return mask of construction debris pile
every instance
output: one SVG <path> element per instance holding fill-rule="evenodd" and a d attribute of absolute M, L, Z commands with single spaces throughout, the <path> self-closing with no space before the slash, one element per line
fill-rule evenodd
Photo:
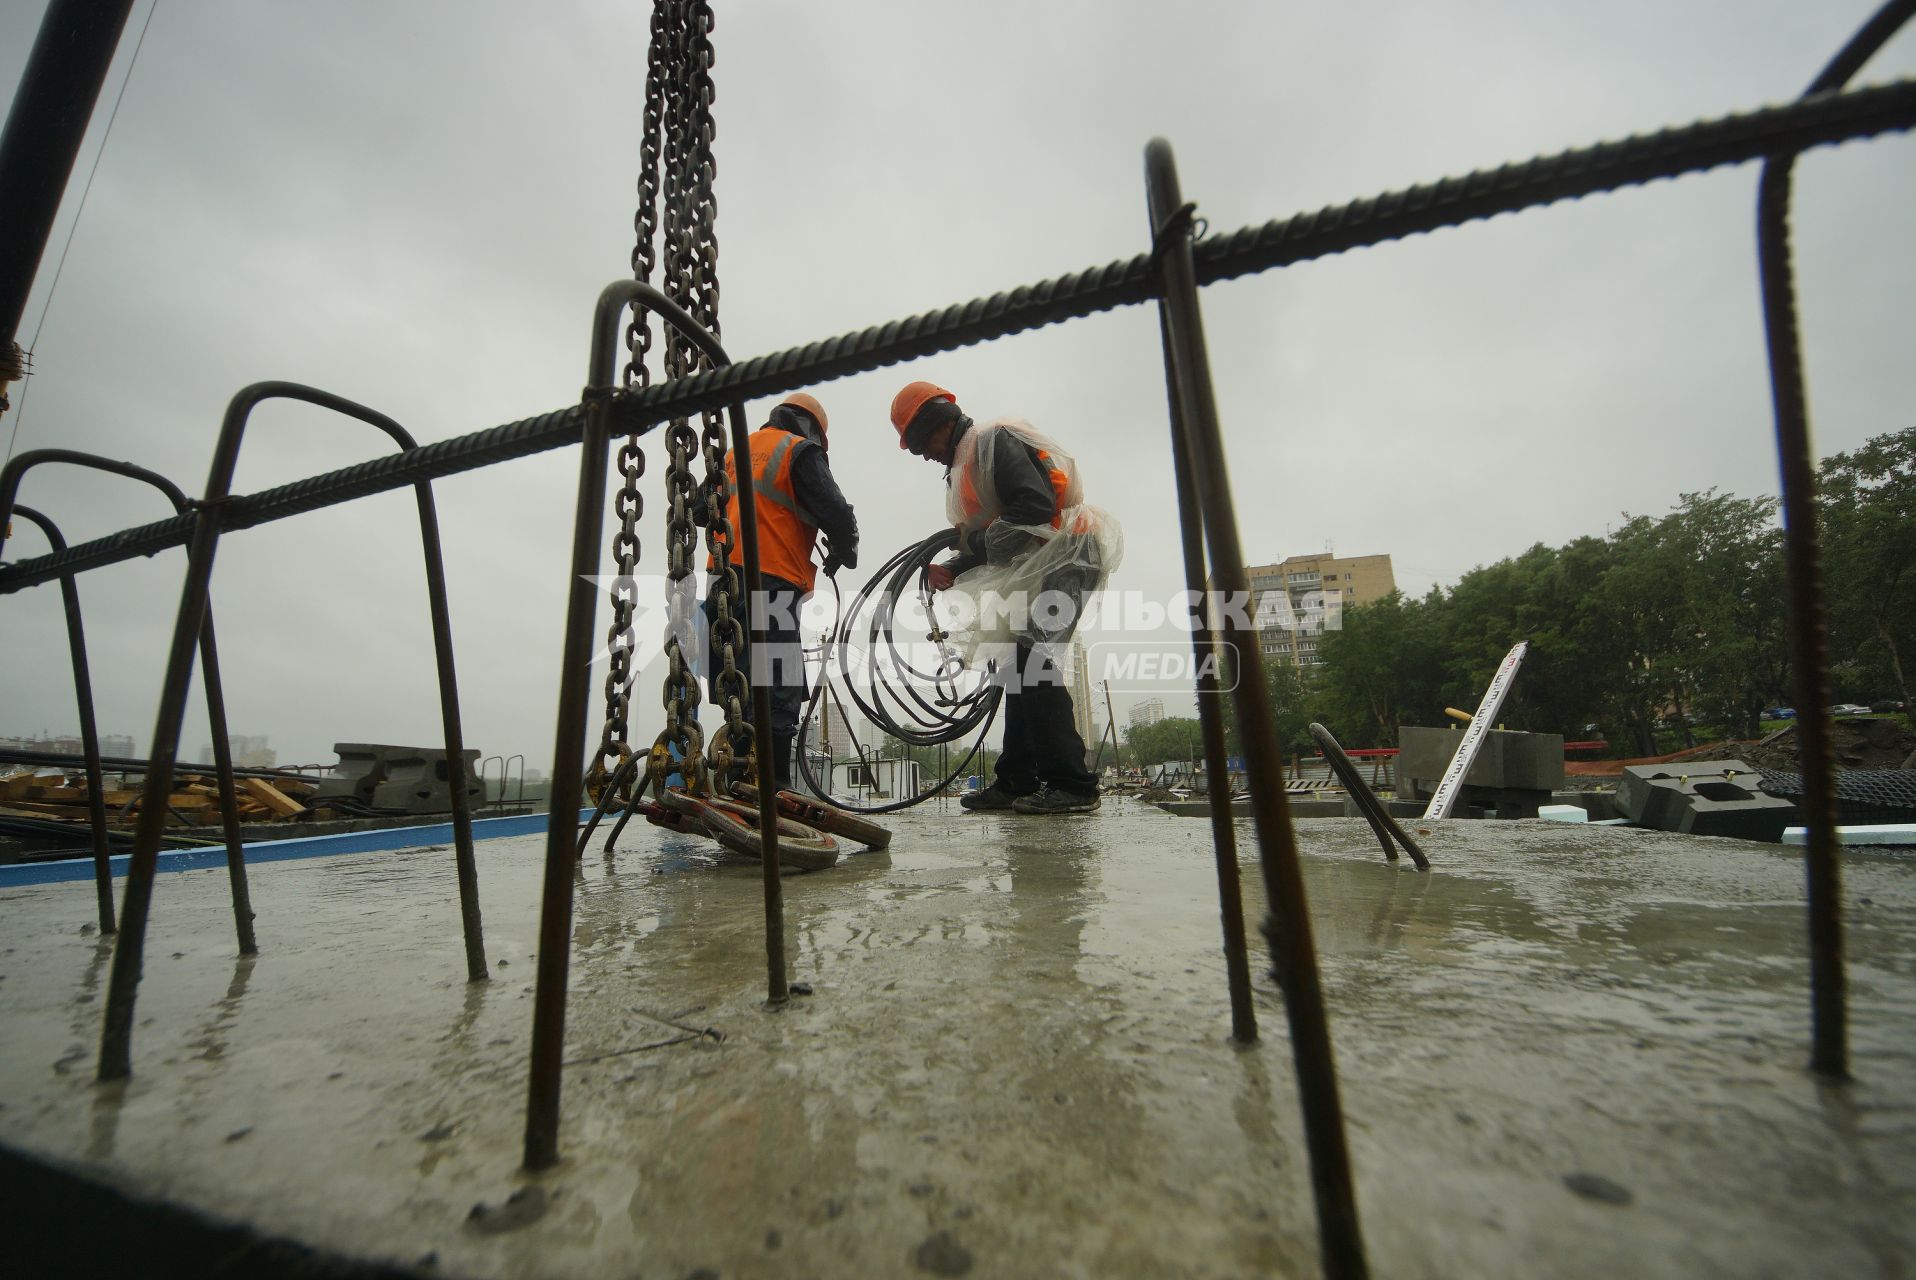
<path fill-rule="evenodd" d="M 0 777 L 0 817 L 63 820 L 81 824 L 88 822 L 91 793 L 82 770 L 27 766 Z M 235 777 L 235 798 L 242 823 L 269 822 L 298 818 L 322 812 L 317 806 L 308 807 L 319 788 L 315 781 L 286 775 Z M 217 826 L 220 822 L 219 797 L 213 774 L 181 771 L 166 805 L 181 827 Z M 131 831 L 140 808 L 144 778 L 108 773 L 101 794 L 110 827 Z"/>
<path fill-rule="evenodd" d="M 450 772 L 444 751 L 377 744 L 340 743 L 338 764 L 321 769 L 234 768 L 234 815 L 249 840 L 311 834 L 317 824 L 352 823 L 353 827 L 397 825 L 447 813 L 452 809 Z M 89 843 L 93 796 L 81 758 L 51 753 L 0 751 L 0 861 L 81 856 Z M 175 846 L 221 843 L 226 832 L 215 768 L 177 763 L 167 802 L 166 844 Z M 108 842 L 117 852 L 129 847 L 140 814 L 149 761 L 103 757 L 100 796 Z M 484 787 L 477 774 L 477 751 L 467 751 L 461 774 L 469 805 L 476 809 L 485 805 Z"/>
<path fill-rule="evenodd" d="M 1837 718 L 1831 721 L 1831 751 L 1838 771 L 1851 770 L 1887 770 L 1916 768 L 1916 733 L 1894 718 Z M 1772 772 L 1800 772 L 1800 741 L 1794 723 L 1767 736 L 1759 743 L 1743 750 L 1744 757 L 1757 767 Z"/>

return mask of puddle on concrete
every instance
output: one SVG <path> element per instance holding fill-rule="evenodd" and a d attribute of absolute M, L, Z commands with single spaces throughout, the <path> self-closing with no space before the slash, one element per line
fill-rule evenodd
<path fill-rule="evenodd" d="M 478 847 L 491 982 L 466 985 L 451 854 L 415 852 L 260 866 L 252 876 L 262 955 L 237 962 L 222 871 L 166 875 L 157 890 L 129 1084 L 108 1090 L 90 1083 L 109 948 L 87 934 L 93 890 L 69 884 L 0 893 L 0 1138 L 278 1232 L 400 1263 L 436 1253 L 442 1274 L 488 1276 L 911 1274 L 970 1262 L 972 1275 L 1312 1275 L 1316 1241 L 1284 1017 L 1255 931 L 1263 910 L 1249 822 L 1237 823 L 1262 1043 L 1232 1045 L 1209 824 L 1116 800 L 1088 819 L 985 817 L 926 807 L 896 819 L 893 849 L 784 881 L 791 974 L 814 993 L 766 1010 L 759 870 L 689 838 L 632 829 L 621 853 L 589 849 L 578 870 L 561 1167 L 535 1179 L 519 1174 L 542 836 Z M 1916 863 L 1887 855 L 1853 856 L 1845 868 L 1857 1084 L 1833 1089 L 1808 1077 L 1801 861 L 1782 849 L 1620 830 L 1454 821 L 1421 838 L 1437 869 L 1385 864 L 1361 822 L 1327 818 L 1298 824 L 1373 1271 L 1398 1276 L 1893 1274 L 1916 1258 Z"/>

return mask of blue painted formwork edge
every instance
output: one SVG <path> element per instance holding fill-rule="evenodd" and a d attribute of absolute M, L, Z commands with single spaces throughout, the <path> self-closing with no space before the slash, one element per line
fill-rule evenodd
<path fill-rule="evenodd" d="M 253 842 L 242 845 L 248 867 L 278 861 L 358 853 L 390 851 L 453 841 L 453 824 L 445 823 Z M 91 880 L 95 874 L 92 857 L 0 865 L 0 887 Z M 548 828 L 549 814 L 539 813 L 473 820 L 471 826 L 474 841 L 540 833 Z M 164 850 L 158 855 L 157 870 L 165 872 L 225 867 L 226 853 L 223 844 L 197 848 Z M 131 855 L 121 854 L 110 857 L 113 875 L 124 876 Z M 589 808 L 578 812 L 581 823 L 591 816 Z"/>

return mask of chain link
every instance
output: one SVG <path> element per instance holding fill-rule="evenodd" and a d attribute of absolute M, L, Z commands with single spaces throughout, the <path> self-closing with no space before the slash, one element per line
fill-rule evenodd
<path fill-rule="evenodd" d="M 712 66 L 714 15 L 708 0 L 655 0 L 651 18 L 633 267 L 635 279 L 649 283 L 657 272 L 660 289 L 717 337 L 719 333 Z M 744 651 L 745 632 L 738 615 L 743 595 L 739 575 L 730 563 L 733 540 L 727 505 L 732 491 L 725 472 L 726 436 L 721 412 L 706 411 L 696 432 L 688 418 L 673 419 L 666 428 L 665 533 L 668 592 L 674 601 L 683 600 L 698 544 L 695 510 L 707 512 L 706 547 L 718 568 L 713 585 L 716 644 L 722 665 L 717 683 L 727 728 L 713 743 L 722 776 L 741 747 L 750 759 L 749 684 L 736 663 Z M 638 486 L 645 462 L 635 434 L 619 450 L 621 486 L 614 503 L 620 526 L 612 548 L 619 575 L 613 583 L 605 730 L 593 776 L 604 782 L 608 763 L 628 756 L 633 616 L 636 611 L 637 526 L 644 509 Z M 696 714 L 702 698 L 692 659 L 680 641 L 695 629 L 667 623 L 663 704 L 666 726 L 651 750 L 652 772 L 683 771 L 689 784 L 703 777 L 703 734 Z M 638 308 L 626 331 L 625 387 L 650 387 L 655 349 L 649 313 Z M 695 342 L 667 326 L 661 326 L 664 378 L 685 378 L 710 367 Z M 704 463 L 704 481 L 694 478 L 693 454 Z"/>
<path fill-rule="evenodd" d="M 692 15 L 698 27 L 687 62 L 693 67 L 685 127 L 696 140 L 696 164 L 687 175 L 688 190 L 681 195 L 692 226 L 684 241 L 689 311 L 716 337 L 721 333 L 717 265 L 715 123 L 712 113 L 715 91 L 711 73 L 715 58 L 710 38 L 714 14 L 702 2 Z M 714 519 L 708 524 L 706 542 L 714 574 L 711 591 L 714 605 L 713 646 L 720 664 L 714 684 L 726 725 L 714 745 L 715 762 L 724 777 L 735 759 L 756 760 L 753 726 L 749 715 L 750 685 L 739 665 L 746 652 L 745 599 L 743 576 L 732 563 L 735 532 L 728 519 Z M 703 413 L 701 439 L 705 469 L 703 496 L 711 512 L 728 513 L 738 465 L 749 466 L 749 459 L 736 460 L 733 472 L 726 470 L 727 439 L 722 412 Z"/>
<path fill-rule="evenodd" d="M 585 779 L 588 791 L 597 799 L 609 776 L 630 753 L 628 724 L 634 613 L 636 609 L 636 570 L 641 550 L 637 530 L 645 506 L 639 484 L 646 468 L 638 434 L 632 434 L 622 444 L 617 458 L 621 481 L 613 503 L 619 526 L 612 545 L 617 574 L 609 591 L 613 615 L 607 637 L 608 673 L 605 684 L 606 714 L 599 752 Z M 655 5 L 651 20 L 635 233 L 631 262 L 635 280 L 649 283 L 654 272 L 664 79 L 666 5 Z M 651 385 L 648 357 L 653 346 L 649 311 L 636 307 L 624 335 L 628 354 L 621 381 L 627 389 Z"/>

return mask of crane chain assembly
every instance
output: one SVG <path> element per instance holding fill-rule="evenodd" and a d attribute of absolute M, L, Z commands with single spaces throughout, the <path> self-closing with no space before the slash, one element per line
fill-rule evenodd
<path fill-rule="evenodd" d="M 607 841 L 608 849 L 634 813 L 659 826 L 705 834 L 737 852 L 763 857 L 754 806 L 723 798 L 757 781 L 759 753 L 749 712 L 751 686 L 741 666 L 747 639 L 744 576 L 731 562 L 735 534 L 728 515 L 733 481 L 726 469 L 727 437 L 721 410 L 702 411 L 698 432 L 687 417 L 673 418 L 665 428 L 667 600 L 663 697 L 665 726 L 642 758 L 634 752 L 629 735 L 632 668 L 644 459 L 637 433 L 620 443 L 612 552 L 617 571 L 609 591 L 612 605 L 604 730 L 585 784 L 597 807 L 579 842 L 581 852 L 603 815 L 623 812 Z M 661 275 L 661 291 L 714 339 L 720 336 L 712 79 L 714 14 L 708 0 L 653 0 L 632 269 L 641 284 Z M 684 648 L 697 637 L 695 559 L 702 524 L 711 573 L 711 651 L 718 659 L 713 690 L 725 720 L 707 750 L 700 724 L 698 662 Z M 831 866 L 838 856 L 827 812 L 807 826 L 782 813 L 777 819 L 780 863 L 805 870 Z M 655 352 L 650 313 L 638 306 L 627 328 L 623 385 L 629 390 L 651 386 Z M 713 362 L 689 334 L 663 323 L 663 378 L 671 381 L 711 370 Z M 871 824 L 863 824 L 845 832 L 872 844 Z M 694 475 L 694 453 L 703 460 L 703 480 Z M 796 798 L 779 797 L 782 810 Z"/>
<path fill-rule="evenodd" d="M 619 525 L 611 547 L 617 571 L 609 591 L 613 614 L 607 642 L 606 718 L 599 750 L 586 781 L 596 799 L 619 777 L 618 800 L 630 800 L 634 782 L 663 786 L 665 771 L 678 773 L 693 787 L 703 786 L 705 765 L 698 681 L 680 638 L 697 633 L 689 615 L 695 597 L 693 554 L 697 545 L 694 511 L 699 505 L 718 516 L 707 540 L 713 551 L 729 553 L 729 530 L 725 530 L 724 432 L 718 411 L 702 414 L 702 435 L 694 433 L 687 418 L 674 418 L 667 427 L 667 670 L 663 693 L 665 723 L 642 772 L 622 767 L 634 754 L 628 735 L 639 551 L 637 527 L 644 511 L 639 483 L 646 469 L 638 435 L 623 440 L 617 457 L 621 482 L 613 502 Z M 719 334 L 714 141 L 711 31 L 715 21 L 708 0 L 655 0 L 651 18 L 634 248 L 630 257 L 635 279 L 650 284 L 663 256 L 662 291 L 715 336 Z M 742 649 L 742 629 L 737 626 L 738 575 L 727 572 L 714 585 L 726 646 L 728 694 L 725 765 L 743 741 L 745 758 L 751 759 L 751 729 L 741 714 L 743 677 L 729 664 L 735 648 Z M 637 307 L 625 334 L 628 354 L 622 380 L 628 389 L 652 385 L 654 344 L 649 311 Z M 703 371 L 710 365 L 690 338 L 664 325 L 663 375 L 671 380 Z M 692 454 L 703 452 L 706 474 L 702 485 L 693 477 Z"/>

